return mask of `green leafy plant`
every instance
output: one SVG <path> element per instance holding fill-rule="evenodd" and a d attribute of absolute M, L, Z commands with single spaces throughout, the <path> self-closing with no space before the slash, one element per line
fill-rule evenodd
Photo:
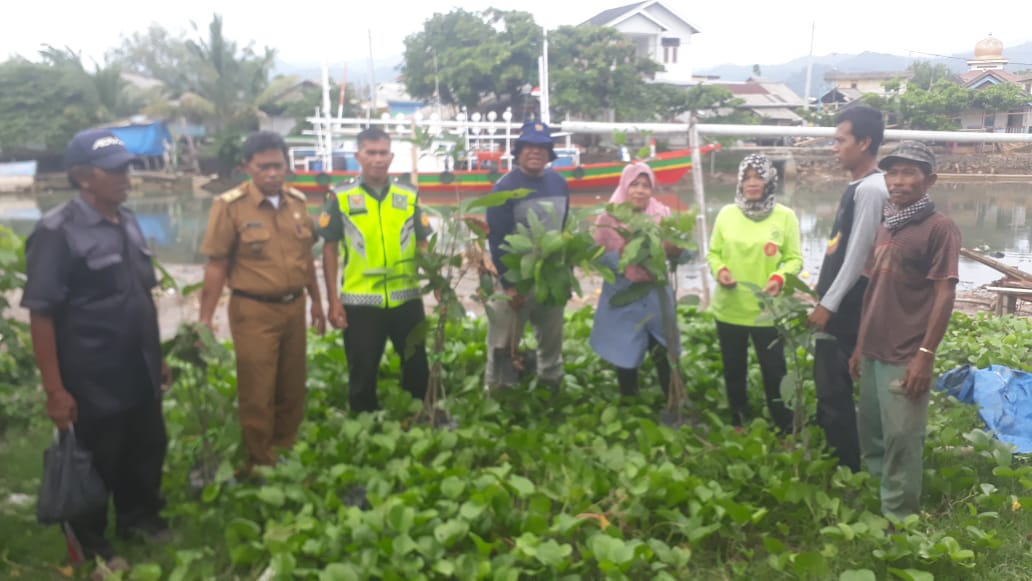
<path fill-rule="evenodd" d="M 535 212 L 529 212 L 527 224 L 517 224 L 517 232 L 507 235 L 501 247 L 505 254 L 501 260 L 508 269 L 503 277 L 512 284 L 520 294 L 533 297 L 538 304 L 553 306 L 565 305 L 573 293 L 581 294 L 581 286 L 573 268 L 579 267 L 586 272 L 598 272 L 594 264 L 604 250 L 595 243 L 590 233 L 579 228 L 577 221 L 569 220 L 564 230 L 548 229 Z M 552 209 L 552 224 L 558 224 L 559 220 Z"/>
<path fill-rule="evenodd" d="M 189 391 L 191 339 L 181 334 L 176 380 L 163 402 L 170 441 L 164 480 L 168 515 L 179 535 L 165 551 L 152 551 L 127 578 L 212 579 L 401 579 L 794 579 L 864 581 L 874 579 L 1025 580 L 1027 576 L 1032 466 L 983 429 L 974 408 L 933 392 L 926 445 L 922 512 L 893 525 L 879 514 L 878 483 L 865 472 L 853 474 L 816 446 L 811 450 L 789 445 L 760 421 L 735 431 L 716 410 L 725 403 L 721 380 L 721 358 L 713 318 L 690 305 L 676 305 L 687 393 L 700 412 L 693 429 L 670 429 L 654 416 L 661 396 L 645 391 L 640 402 L 616 402 L 612 369 L 593 354 L 589 341 L 594 313 L 590 307 L 567 312 L 564 327 L 565 388 L 553 395 L 531 385 L 520 391 L 525 406 L 515 407 L 483 389 L 485 317 L 448 321 L 441 363 L 449 383 L 447 410 L 457 419 L 457 428 L 443 431 L 411 420 L 411 398 L 401 389 L 399 361 L 385 357 L 380 369 L 383 411 L 355 416 L 341 412 L 334 399 L 345 360 L 337 338 L 309 335 L 306 413 L 294 446 L 276 466 L 262 469 L 263 483 L 230 484 L 232 469 L 226 459 L 240 436 L 234 414 L 233 358 L 209 356 L 195 395 Z M 1020 368 L 1032 339 L 1032 323 L 1024 319 L 955 315 L 939 349 L 941 370 L 985 358 Z M 60 566 L 56 551 L 31 540 L 29 554 L 0 550 L 0 558 L 13 577 L 40 579 Z M 210 413 L 205 434 L 218 459 L 213 480 L 196 489 L 188 484 L 203 449 L 193 399 L 202 396 Z M 0 498 L 9 492 L 12 437 L 0 445 Z M 22 451 L 34 474 L 38 467 L 38 443 L 50 438 L 44 426 Z M 10 517 L 30 531 L 31 508 Z"/>
<path fill-rule="evenodd" d="M 486 301 L 492 294 L 493 280 L 482 271 L 484 248 L 488 233 L 486 223 L 473 213 L 527 196 L 533 190 L 521 189 L 495 192 L 473 199 L 463 201 L 454 212 L 440 213 L 442 229 L 432 234 L 425 250 L 417 252 L 416 258 L 423 291 L 437 296 L 438 314 L 433 325 L 431 349 L 429 355 L 431 365 L 427 391 L 418 419 L 426 419 L 432 426 L 452 421 L 439 407 L 446 397 L 444 379 L 443 356 L 447 345 L 446 330 L 449 323 L 460 323 L 465 317 L 465 309 L 458 294 L 457 286 L 473 269 L 477 272 L 479 284 L 477 293 L 471 297 L 483 303 L 487 311 Z M 407 343 L 412 349 L 419 344 L 425 344 L 430 324 L 427 319 L 413 331 Z"/>
<path fill-rule="evenodd" d="M 816 339 L 835 339 L 826 333 L 815 333 L 808 327 L 807 319 L 817 293 L 794 274 L 786 272 L 784 286 L 777 296 L 770 296 L 756 285 L 740 282 L 743 286 L 751 289 L 763 308 L 763 312 L 756 322 L 771 322 L 776 329 L 791 363 L 788 372 L 782 380 L 781 391 L 782 398 L 793 410 L 793 434 L 798 437 L 802 432 L 804 448 L 808 434 L 803 432 L 808 417 L 806 402 L 806 389 L 810 368 L 807 364 L 807 358 L 813 355 Z"/>
<path fill-rule="evenodd" d="M 0 225 L 0 316 L 0 360 L 0 435 L 10 428 L 25 427 L 33 417 L 38 417 L 42 406 L 42 396 L 37 387 L 37 375 L 28 328 L 26 324 L 11 317 L 8 312 L 12 307 L 8 299 L 10 292 L 23 287 L 25 279 L 24 239 L 6 227 Z"/>

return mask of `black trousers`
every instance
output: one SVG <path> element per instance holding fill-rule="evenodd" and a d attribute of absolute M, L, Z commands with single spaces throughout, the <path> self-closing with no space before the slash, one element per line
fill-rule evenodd
<path fill-rule="evenodd" d="M 424 307 L 421 299 L 415 299 L 393 308 L 384 308 L 360 306 L 346 306 L 348 325 L 344 332 L 344 347 L 348 365 L 350 409 L 354 412 L 374 411 L 379 408 L 376 389 L 380 363 L 388 337 L 401 359 L 402 387 L 416 398 L 422 399 L 426 393 L 429 376 L 429 368 L 424 342 L 414 346 L 411 356 L 406 356 L 407 342 L 411 333 L 425 318 Z"/>
<path fill-rule="evenodd" d="M 167 439 L 160 398 L 150 396 L 145 401 L 119 413 L 96 418 L 80 419 L 74 424 L 76 437 L 81 446 L 91 452 L 93 463 L 113 498 L 116 515 L 116 529 L 123 534 L 133 529 L 159 520 L 159 513 L 165 504 L 160 492 L 163 466 L 167 448 Z M 104 509 L 68 522 L 87 558 L 98 556 L 109 560 L 113 555 L 112 547 L 105 535 L 108 513 L 106 505 Z"/>
<path fill-rule="evenodd" d="M 747 398 L 748 343 L 751 336 L 760 366 L 768 410 L 775 426 L 784 433 L 792 430 L 792 414 L 785 406 L 780 395 L 781 382 L 787 371 L 782 341 L 773 327 L 742 326 L 716 321 L 717 329 L 723 364 L 725 384 L 733 425 L 740 426 L 752 417 Z"/>
<path fill-rule="evenodd" d="M 655 367 L 660 385 L 664 393 L 668 391 L 671 375 L 671 370 L 667 356 L 667 350 L 655 338 L 649 335 L 648 349 Z M 638 368 L 628 368 L 616 367 L 617 378 L 621 394 L 627 396 L 637 395 L 639 391 L 639 377 Z"/>
<path fill-rule="evenodd" d="M 814 366 L 814 376 L 817 398 L 817 422 L 824 432 L 828 446 L 838 459 L 840 465 L 849 467 L 854 473 L 860 471 L 860 451 L 858 433 L 856 405 L 854 398 L 854 383 L 849 372 L 848 363 L 855 346 L 856 337 L 844 334 L 835 334 L 836 340 L 824 339 L 816 340 Z"/>

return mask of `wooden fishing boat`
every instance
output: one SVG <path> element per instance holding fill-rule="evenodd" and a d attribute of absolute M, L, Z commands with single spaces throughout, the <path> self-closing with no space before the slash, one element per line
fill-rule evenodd
<path fill-rule="evenodd" d="M 421 194 L 458 194 L 487 192 L 503 174 L 496 169 L 476 169 L 429 173 L 417 172 L 418 188 Z M 555 167 L 567 180 L 571 191 L 584 190 L 590 191 L 611 189 L 616 186 L 625 163 L 617 161 L 570 166 Z M 294 171 L 287 177 L 291 186 L 309 195 L 320 199 L 333 185 L 357 176 L 358 172 L 346 171 Z M 691 151 L 686 149 L 658 153 L 652 158 L 645 160 L 653 170 L 660 185 L 670 185 L 680 181 L 692 166 Z M 412 183 L 411 171 L 393 175 L 398 179 Z M 717 149 L 720 145 L 707 145 L 700 150 L 704 154 Z"/>

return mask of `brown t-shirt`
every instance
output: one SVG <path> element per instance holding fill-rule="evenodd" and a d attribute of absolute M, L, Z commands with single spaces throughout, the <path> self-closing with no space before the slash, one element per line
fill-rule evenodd
<path fill-rule="evenodd" d="M 907 224 L 893 233 L 883 225 L 879 227 L 872 253 L 868 260 L 865 275 L 870 279 L 864 298 L 859 338 L 864 356 L 889 364 L 907 364 L 922 345 L 935 298 L 934 288 L 936 281 L 947 279 L 957 281 L 961 235 L 954 222 L 940 212 L 934 212 L 921 222 Z"/>
<path fill-rule="evenodd" d="M 251 182 L 246 182 L 235 189 L 218 196 L 213 203 L 205 236 L 199 252 L 211 258 L 229 258 L 228 286 L 232 289 L 273 297 L 299 291 L 306 287 L 309 264 L 313 259 L 311 251 L 314 241 L 314 223 L 308 213 L 304 194 L 292 189 L 284 190 L 277 209 Z"/>

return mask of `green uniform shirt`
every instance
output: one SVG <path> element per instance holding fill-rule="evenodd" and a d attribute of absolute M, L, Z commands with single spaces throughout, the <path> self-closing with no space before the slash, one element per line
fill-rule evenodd
<path fill-rule="evenodd" d="M 735 281 L 751 283 L 763 288 L 774 274 L 784 278 L 785 273 L 797 274 L 802 268 L 799 225 L 796 214 L 779 203 L 767 218 L 757 222 L 746 217 L 735 204 L 724 206 L 719 213 L 714 224 L 707 260 L 714 276 L 726 267 Z M 747 326 L 772 326 L 772 322 L 756 323 L 761 313 L 761 306 L 753 291 L 740 284 L 729 290 L 718 284 L 710 309 L 716 319 L 725 323 Z"/>

